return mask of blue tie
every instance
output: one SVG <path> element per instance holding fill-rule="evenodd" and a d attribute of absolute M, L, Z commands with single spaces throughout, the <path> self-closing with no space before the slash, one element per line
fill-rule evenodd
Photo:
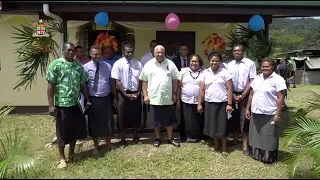
<path fill-rule="evenodd" d="M 129 90 L 129 92 L 132 88 L 132 72 L 131 65 L 130 61 L 128 61 L 129 67 L 128 75 L 127 90 Z"/>
<path fill-rule="evenodd" d="M 238 92 L 237 89 L 238 91 L 239 76 L 239 66 L 241 61 L 236 61 L 236 66 L 235 71 L 233 75 L 233 80 L 234 92 Z"/>

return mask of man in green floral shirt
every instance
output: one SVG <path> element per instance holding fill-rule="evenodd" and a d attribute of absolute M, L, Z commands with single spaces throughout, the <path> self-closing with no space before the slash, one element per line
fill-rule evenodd
<path fill-rule="evenodd" d="M 56 133 L 59 150 L 60 159 L 58 168 L 66 168 L 67 166 L 64 150 L 66 144 L 70 144 L 69 155 L 70 160 L 74 157 L 74 152 L 75 144 L 78 139 L 83 139 L 87 137 L 86 124 L 85 117 L 78 104 L 78 98 L 81 91 L 87 100 L 86 109 L 90 104 L 86 86 L 87 76 L 82 65 L 73 59 L 75 55 L 75 48 L 74 44 L 68 42 L 63 45 L 63 56 L 55 60 L 49 65 L 46 79 L 48 83 L 47 93 L 49 105 L 49 114 L 56 117 Z"/>

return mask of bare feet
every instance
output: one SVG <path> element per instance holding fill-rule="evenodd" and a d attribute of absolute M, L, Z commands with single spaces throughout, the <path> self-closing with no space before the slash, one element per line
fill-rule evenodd
<path fill-rule="evenodd" d="M 67 164 L 65 160 L 63 159 L 61 159 L 58 163 L 57 169 L 58 168 L 59 169 L 63 169 L 67 167 Z"/>

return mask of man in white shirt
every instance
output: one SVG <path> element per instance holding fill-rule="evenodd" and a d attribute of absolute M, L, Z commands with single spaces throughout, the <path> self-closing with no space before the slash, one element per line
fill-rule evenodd
<path fill-rule="evenodd" d="M 140 62 L 142 65 L 143 68 L 145 64 L 154 57 L 154 49 L 158 44 L 159 43 L 155 40 L 153 40 L 150 42 L 149 49 L 150 47 L 150 52 L 149 52 L 142 56 L 141 60 L 140 61 Z M 147 116 L 146 109 L 146 104 L 143 103 L 141 124 L 141 129 L 138 131 L 142 131 L 146 126 L 146 120 Z M 142 97 L 142 103 L 143 101 L 143 95 Z"/>
<path fill-rule="evenodd" d="M 132 128 L 133 130 L 134 136 L 133 140 L 135 143 L 139 143 L 139 138 L 137 135 L 137 130 L 141 125 L 141 110 L 142 106 L 141 97 L 141 84 L 139 78 L 142 68 L 141 63 L 133 58 L 134 50 L 132 44 L 125 44 L 123 47 L 123 53 L 124 57 L 115 62 L 112 69 L 111 73 L 111 77 L 116 80 L 116 84 L 118 91 L 118 120 L 119 126 L 121 133 L 121 145 L 127 145 L 126 141 L 125 134 L 127 128 Z"/>
<path fill-rule="evenodd" d="M 150 60 L 154 57 L 153 55 L 154 49 L 158 44 L 159 43 L 155 40 L 152 40 L 150 43 L 149 49 L 150 47 L 150 52 L 149 52 L 142 56 L 141 60 L 140 61 L 140 62 L 142 65 L 143 66 Z"/>
<path fill-rule="evenodd" d="M 249 155 L 248 150 L 248 141 L 249 121 L 245 117 L 246 108 L 248 100 L 248 96 L 250 91 L 250 85 L 252 81 L 255 77 L 257 73 L 256 72 L 256 67 L 255 62 L 249 59 L 244 57 L 244 49 L 243 45 L 238 44 L 233 47 L 233 53 L 234 59 L 226 65 L 229 71 L 233 76 L 233 89 L 234 101 L 233 99 L 234 105 L 234 110 L 232 113 L 232 118 L 228 121 L 229 131 L 234 132 L 234 144 L 238 144 L 238 133 L 239 129 L 241 130 L 243 139 L 243 155 Z"/>
<path fill-rule="evenodd" d="M 172 132 L 175 121 L 174 116 L 174 106 L 176 99 L 177 81 L 179 74 L 179 72 L 173 62 L 165 57 L 165 50 L 163 46 L 159 45 L 155 47 L 154 54 L 155 58 L 151 59 L 148 63 L 146 63 L 142 71 L 139 79 L 142 81 L 142 87 L 144 98 L 144 103 L 148 105 L 147 116 L 147 121 L 148 127 L 153 128 L 155 133 L 156 139 L 152 146 L 159 147 L 161 143 L 160 134 L 160 127 L 166 127 L 167 131 L 168 139 L 168 143 L 176 147 L 180 147 L 180 143 L 174 140 Z"/>

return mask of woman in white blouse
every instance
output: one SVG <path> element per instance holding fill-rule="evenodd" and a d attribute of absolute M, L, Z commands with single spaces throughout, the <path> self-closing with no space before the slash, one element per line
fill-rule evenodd
<path fill-rule="evenodd" d="M 280 133 L 279 131 L 280 115 L 284 101 L 284 95 L 287 88 L 284 79 L 280 76 L 274 72 L 276 65 L 275 61 L 268 58 L 261 59 L 261 73 L 252 81 L 251 86 L 251 92 L 249 97 L 247 106 L 246 111 L 246 117 L 250 119 L 249 136 L 249 154 L 252 158 L 262 162 L 266 164 L 270 164 L 274 163 L 277 159 L 278 150 L 279 144 L 279 137 Z"/>
<path fill-rule="evenodd" d="M 190 55 L 187 61 L 189 67 L 181 68 L 180 77 L 178 81 L 177 96 L 177 102 L 176 104 L 177 108 L 181 108 L 181 119 L 183 128 L 186 135 L 186 142 L 198 142 L 202 139 L 203 121 L 203 115 L 198 113 L 197 111 L 198 97 L 200 85 L 200 78 L 202 74 L 203 70 L 202 68 L 203 62 L 202 58 L 198 55 Z"/>
<path fill-rule="evenodd" d="M 222 62 L 223 60 L 221 54 L 213 52 L 209 54 L 208 59 L 210 63 L 210 67 L 204 71 L 201 77 L 200 84 L 199 96 L 198 101 L 198 105 L 197 109 L 199 113 L 204 113 L 204 127 L 203 134 L 209 136 L 214 139 L 214 150 L 218 152 L 219 146 L 219 141 L 221 138 L 222 144 L 222 156 L 228 156 L 226 145 L 227 137 L 226 139 L 227 116 L 227 112 L 231 113 L 232 109 L 232 98 L 233 89 L 232 76 L 224 66 L 223 68 Z M 202 105 L 203 97 L 205 101 L 205 106 L 204 111 Z"/>

